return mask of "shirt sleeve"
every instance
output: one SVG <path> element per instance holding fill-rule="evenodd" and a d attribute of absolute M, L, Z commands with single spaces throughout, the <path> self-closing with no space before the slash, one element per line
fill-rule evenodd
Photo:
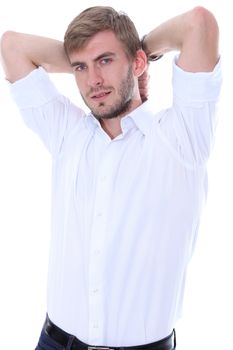
<path fill-rule="evenodd" d="M 212 72 L 205 72 L 193 73 L 184 71 L 177 65 L 174 59 L 173 68 L 173 103 L 172 107 L 166 110 L 161 117 L 159 121 L 160 125 L 160 129 L 168 142 L 169 145 L 182 161 L 189 165 L 203 164 L 207 161 L 213 145 L 217 118 L 216 108 L 220 93 L 221 85 L 221 61 L 218 62 Z"/>
<path fill-rule="evenodd" d="M 70 100 L 59 93 L 50 79 L 48 74 L 41 66 L 37 69 L 33 70 L 30 74 L 10 85 L 11 94 L 20 111 L 24 121 L 28 127 L 38 134 L 51 154 L 55 156 L 60 152 L 62 145 L 70 130 L 74 128 L 84 114 L 84 112 L 76 106 L 70 102 Z"/>

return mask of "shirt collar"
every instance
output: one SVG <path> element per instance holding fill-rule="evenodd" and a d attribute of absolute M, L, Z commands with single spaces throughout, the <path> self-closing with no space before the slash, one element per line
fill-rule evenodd
<path fill-rule="evenodd" d="M 152 123 L 154 118 L 153 117 L 154 115 L 152 107 L 150 102 L 147 100 L 145 102 L 125 116 L 121 119 L 121 125 L 123 134 L 131 129 L 135 127 L 141 131 L 143 135 L 147 135 L 150 132 Z M 99 121 L 91 114 L 93 113 L 89 113 L 86 117 L 86 123 L 88 127 L 89 127 L 93 130 L 97 127 L 102 128 Z"/>
<path fill-rule="evenodd" d="M 143 135 L 147 135 L 151 130 L 151 128 L 154 118 L 153 119 L 154 114 L 151 103 L 152 102 L 146 101 L 134 110 L 127 116 L 121 119 L 123 119 L 129 117 L 132 119 L 136 126 L 142 133 Z"/>

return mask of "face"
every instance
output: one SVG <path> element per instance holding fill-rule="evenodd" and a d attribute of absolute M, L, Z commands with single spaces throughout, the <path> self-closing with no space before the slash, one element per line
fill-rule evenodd
<path fill-rule="evenodd" d="M 70 54 L 70 60 L 74 70 L 76 81 L 83 99 L 86 104 L 90 109 L 95 117 L 99 119 L 109 119 L 124 115 L 137 106 L 138 89 L 136 84 L 137 78 L 134 72 L 134 63 L 129 61 L 122 45 L 113 33 L 109 31 L 98 32 L 94 37 L 93 36 L 84 48 Z"/>

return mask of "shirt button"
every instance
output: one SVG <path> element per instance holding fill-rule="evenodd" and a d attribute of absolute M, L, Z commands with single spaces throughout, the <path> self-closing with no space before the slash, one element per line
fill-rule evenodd
<path fill-rule="evenodd" d="M 97 288 L 92 290 L 93 294 L 97 294 L 99 291 L 99 289 Z"/>

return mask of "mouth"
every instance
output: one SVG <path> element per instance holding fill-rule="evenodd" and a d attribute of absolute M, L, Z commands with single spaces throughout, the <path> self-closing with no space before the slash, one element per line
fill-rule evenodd
<path fill-rule="evenodd" d="M 100 92 L 96 93 L 93 95 L 91 97 L 92 100 L 96 100 L 97 101 L 105 99 L 106 97 L 110 95 L 111 91 L 106 91 L 108 92 Z"/>

